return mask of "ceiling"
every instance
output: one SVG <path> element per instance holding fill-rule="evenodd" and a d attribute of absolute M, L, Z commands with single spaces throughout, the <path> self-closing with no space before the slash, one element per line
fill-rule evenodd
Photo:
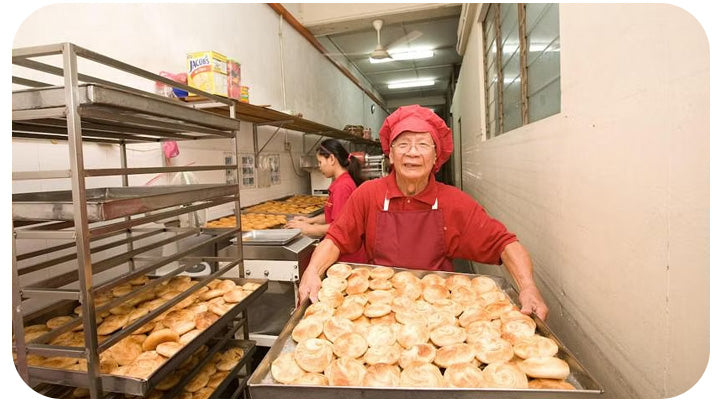
<path fill-rule="evenodd" d="M 446 117 L 454 86 L 462 59 L 456 50 L 458 24 L 461 12 L 461 5 L 445 5 L 436 8 L 411 11 L 306 26 L 333 58 L 346 57 L 349 63 L 374 89 L 384 100 L 389 112 L 402 105 L 413 104 L 420 104 L 433 109 L 438 115 Z M 377 19 L 383 19 L 383 24 L 380 33 L 380 43 L 390 51 L 406 48 L 429 48 L 434 50 L 434 56 L 426 59 L 410 60 L 395 60 L 385 63 L 370 63 L 369 55 L 378 45 L 377 34 L 372 22 Z M 436 80 L 433 86 L 399 89 L 388 89 L 388 82 L 413 79 L 428 78 Z M 416 37 L 410 42 L 401 40 Z"/>

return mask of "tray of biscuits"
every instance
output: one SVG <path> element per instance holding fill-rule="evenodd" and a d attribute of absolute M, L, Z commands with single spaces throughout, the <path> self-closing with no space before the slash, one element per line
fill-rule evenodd
<path fill-rule="evenodd" d="M 286 215 L 274 214 L 269 214 L 250 213 L 246 214 L 241 214 L 241 231 L 261 230 L 279 228 L 287 223 L 287 219 Z M 219 233 L 230 228 L 237 228 L 237 218 L 233 215 L 209 221 L 204 224 L 203 229 L 206 233 L 212 233 L 214 229 Z"/>
<path fill-rule="evenodd" d="M 447 272 L 412 270 L 381 266 L 335 263 L 326 272 L 316 303 L 302 302 L 249 380 L 248 385 L 252 398 L 574 398 L 597 397 L 603 390 L 541 319 L 521 313 L 517 306 L 517 294 L 513 287 L 501 277 Z"/>
<path fill-rule="evenodd" d="M 266 201 L 243 209 L 241 213 L 280 214 L 287 216 L 292 216 L 299 215 L 311 217 L 321 214 L 324 210 L 324 205 L 327 197 L 322 196 L 300 195 L 293 195 L 284 197 L 279 199 Z"/>
<path fill-rule="evenodd" d="M 140 326 L 99 354 L 99 370 L 103 391 L 145 396 L 158 384 L 185 364 L 194 352 L 234 321 L 243 310 L 267 289 L 267 280 L 261 279 L 214 278 L 198 289 L 199 281 L 187 276 L 175 276 L 156 285 L 146 293 L 137 296 L 131 301 L 97 314 L 97 331 L 100 344 L 142 318 L 153 312 L 157 313 Z M 28 368 L 31 378 L 36 381 L 79 387 L 88 387 L 87 364 L 85 358 L 57 357 L 45 357 L 30 353 L 27 357 Z M 30 342 L 74 320 L 75 315 L 56 315 L 41 323 L 31 322 L 25 329 L 25 341 Z M 100 307 L 120 294 L 126 294 L 152 280 L 145 275 L 125 285 L 121 285 L 95 297 L 96 306 Z M 49 341 L 51 345 L 78 347 L 85 346 L 81 324 Z M 182 292 L 195 288 L 190 295 L 161 312 L 156 311 Z M 80 308 L 76 307 L 74 312 L 81 313 Z"/>

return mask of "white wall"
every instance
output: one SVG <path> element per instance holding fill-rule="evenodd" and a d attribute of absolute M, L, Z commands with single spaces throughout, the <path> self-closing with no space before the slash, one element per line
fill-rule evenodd
<path fill-rule="evenodd" d="M 709 352 L 709 46 L 703 29 L 691 15 L 675 6 L 611 4 L 595 5 L 560 4 L 561 77 L 561 113 L 486 141 L 484 131 L 483 83 L 480 23 L 472 31 L 453 105 L 454 119 L 463 118 L 463 183 L 466 190 L 516 234 L 533 257 L 536 278 L 550 308 L 549 325 L 600 382 L 609 397 L 663 398 L 677 396 L 692 387 L 704 372 Z M 498 272 L 497 268 L 483 267 L 481 271 Z"/>

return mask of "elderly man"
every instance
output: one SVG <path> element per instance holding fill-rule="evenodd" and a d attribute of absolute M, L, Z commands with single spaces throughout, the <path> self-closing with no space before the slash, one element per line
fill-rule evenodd
<path fill-rule="evenodd" d="M 320 275 L 343 253 L 354 252 L 364 244 L 369 263 L 395 267 L 430 270 L 452 271 L 452 258 L 462 258 L 489 264 L 504 264 L 518 286 L 521 311 L 526 314 L 535 313 L 544 320 L 548 309 L 533 279 L 532 263 L 527 252 L 512 233 L 500 222 L 490 217 L 478 203 L 459 189 L 435 181 L 434 175 L 449 158 L 453 150 L 452 133 L 441 118 L 428 109 L 414 105 L 399 108 L 386 119 L 379 133 L 383 151 L 389 157 L 392 168 L 389 176 L 363 183 L 351 196 L 338 219 L 334 221 L 325 238 L 317 247 L 304 273 L 299 286 L 299 302 L 309 296 L 312 302 L 316 302 L 321 283 Z"/>

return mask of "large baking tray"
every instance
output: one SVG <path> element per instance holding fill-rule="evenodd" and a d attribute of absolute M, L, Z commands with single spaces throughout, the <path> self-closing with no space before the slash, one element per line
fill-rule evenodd
<path fill-rule="evenodd" d="M 161 366 L 147 379 L 143 379 L 132 377 L 100 374 L 103 390 L 109 392 L 116 392 L 140 396 L 146 396 L 153 387 L 171 373 L 202 345 L 207 342 L 225 328 L 227 324 L 235 318 L 267 289 L 267 279 L 250 279 L 243 278 L 234 280 L 241 285 L 250 282 L 258 283 L 260 286 L 211 325 Z M 86 372 L 33 366 L 29 366 L 28 370 L 32 381 L 88 388 L 88 377 Z"/>
<path fill-rule="evenodd" d="M 234 195 L 238 193 L 237 185 L 215 184 L 201 184 L 197 185 L 169 186 L 135 187 L 114 187 L 90 189 L 86 190 L 86 203 L 88 214 L 88 221 L 93 222 L 108 220 L 142 213 L 158 209 L 199 201 L 204 201 L 220 197 Z M 73 198 L 70 190 L 58 191 L 12 194 L 13 220 L 74 220 Z"/>
<path fill-rule="evenodd" d="M 283 197 L 275 199 L 267 200 L 257 204 L 243 208 L 240 213 L 247 214 L 254 213 L 261 214 L 285 215 L 288 220 L 296 216 L 300 216 L 313 217 L 323 213 L 325 208 L 320 208 L 316 210 L 309 213 L 282 213 L 266 211 L 248 211 L 251 209 L 263 203 L 271 201 L 275 201 L 282 202 L 290 199 L 294 195 L 288 195 Z"/>
<path fill-rule="evenodd" d="M 602 393 L 602 389 L 541 319 L 533 315 L 539 334 L 554 339 L 558 344 L 559 350 L 557 356 L 567 362 L 570 367 L 571 373 L 567 380 L 575 386 L 576 390 L 505 389 L 491 388 L 470 389 L 466 388 L 429 388 L 403 387 L 391 388 L 284 385 L 274 382 L 270 372 L 270 365 L 280 354 L 293 351 L 297 345 L 291 337 L 292 330 L 302 318 L 310 302 L 306 299 L 301 306 L 297 308 L 277 339 L 250 378 L 248 385 L 252 398 L 351 398 L 355 399 L 378 398 L 408 398 L 412 399 L 431 398 L 435 399 L 450 398 L 466 399 L 487 398 L 596 398 Z M 517 303 L 517 292 L 503 277 L 487 276 L 492 278 L 514 303 Z M 430 272 L 396 268 L 396 271 L 411 271 L 421 277 Z M 436 271 L 432 273 L 445 277 L 458 273 Z M 480 276 L 479 274 L 466 274 L 472 278 Z M 363 267 L 377 267 L 370 265 L 363 265 Z"/>
<path fill-rule="evenodd" d="M 271 245 L 275 246 L 280 245 L 280 246 L 285 245 L 299 236 L 301 232 L 299 229 L 267 229 L 265 230 L 255 230 L 243 232 L 241 235 L 243 245 Z"/>

